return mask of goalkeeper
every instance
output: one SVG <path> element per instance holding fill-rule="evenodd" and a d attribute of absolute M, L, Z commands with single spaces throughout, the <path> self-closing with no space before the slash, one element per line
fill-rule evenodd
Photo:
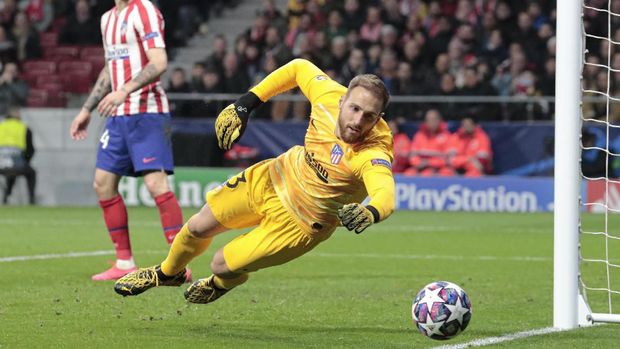
<path fill-rule="evenodd" d="M 307 60 L 295 59 L 272 73 L 247 93 L 220 113 L 215 123 L 219 147 L 229 149 L 242 135 L 252 111 L 275 95 L 298 86 L 311 103 L 312 107 L 304 146 L 295 146 L 276 158 L 257 163 L 206 194 L 206 203 L 200 211 L 188 220 L 176 237 L 165 260 L 160 265 L 135 271 L 118 280 L 115 285 L 115 291 L 124 296 L 139 294 L 155 286 L 179 286 L 185 281 L 185 266 L 209 247 L 214 236 L 227 230 L 256 227 L 251 231 L 236 238 L 216 252 L 211 262 L 213 275 L 195 282 L 185 292 L 185 298 L 192 303 L 210 303 L 248 280 L 249 273 L 268 267 L 283 264 L 308 252 L 331 235 L 339 224 L 359 234 L 371 225 L 387 218 L 394 210 L 394 181 L 391 168 L 393 156 L 393 142 L 390 129 L 382 117 L 390 96 L 382 81 L 375 75 L 361 75 L 354 78 L 347 88 L 330 79 L 326 74 Z M 360 204 L 367 195 L 370 199 L 367 205 Z"/>

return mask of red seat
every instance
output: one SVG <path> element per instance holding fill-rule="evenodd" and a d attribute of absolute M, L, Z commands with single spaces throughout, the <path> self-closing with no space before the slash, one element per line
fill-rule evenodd
<path fill-rule="evenodd" d="M 74 71 L 61 75 L 61 79 L 63 80 L 64 88 L 65 91 L 75 93 L 87 93 L 90 91 L 92 83 L 90 72 Z"/>
<path fill-rule="evenodd" d="M 46 90 L 31 89 L 27 98 L 27 105 L 30 107 L 45 107 L 47 104 L 48 94 Z"/>
<path fill-rule="evenodd" d="M 55 74 L 50 74 L 52 75 L 42 75 L 36 76 L 36 86 L 39 87 L 47 83 L 57 83 L 62 85 L 64 83 L 60 76 Z"/>
<path fill-rule="evenodd" d="M 92 71 L 91 75 L 94 81 L 95 80 L 96 80 L 99 74 L 104 67 L 106 63 L 105 59 L 101 56 L 89 56 L 82 58 L 84 62 L 89 62 L 92 66 Z"/>
<path fill-rule="evenodd" d="M 49 47 L 57 46 L 58 42 L 58 33 L 52 32 L 44 32 L 39 34 L 40 40 L 40 46 L 44 48 Z"/>
<path fill-rule="evenodd" d="M 71 73 L 76 72 L 80 72 L 85 73 L 89 75 L 92 73 L 93 68 L 91 62 L 77 61 L 63 61 L 58 63 L 58 72 L 61 74 Z"/>
<path fill-rule="evenodd" d="M 50 47 L 43 47 L 44 52 L 44 56 L 49 59 L 52 59 L 59 62 L 60 61 L 68 59 L 74 59 L 78 58 L 79 52 L 80 51 L 78 46 L 54 46 Z"/>
<path fill-rule="evenodd" d="M 55 73 L 57 68 L 57 64 L 53 61 L 39 60 L 34 60 L 32 61 L 27 61 L 23 63 L 23 67 L 22 72 L 27 73 L 34 71 L 42 72 L 43 70 L 49 74 Z"/>
<path fill-rule="evenodd" d="M 100 46 L 86 46 L 81 48 L 80 54 L 80 58 L 84 59 L 84 58 L 96 56 L 103 60 L 104 58 L 104 49 Z"/>

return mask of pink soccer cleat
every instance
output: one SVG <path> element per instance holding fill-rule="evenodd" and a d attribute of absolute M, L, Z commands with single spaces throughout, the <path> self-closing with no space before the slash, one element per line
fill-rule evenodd
<path fill-rule="evenodd" d="M 185 283 L 191 283 L 192 281 L 192 274 L 191 269 L 187 268 L 186 267 L 185 279 Z"/>
<path fill-rule="evenodd" d="M 116 280 L 132 272 L 137 270 L 137 266 L 129 269 L 118 269 L 114 264 L 111 268 L 101 273 L 93 275 L 91 279 L 95 281 Z M 190 276 L 191 278 L 191 273 Z"/>

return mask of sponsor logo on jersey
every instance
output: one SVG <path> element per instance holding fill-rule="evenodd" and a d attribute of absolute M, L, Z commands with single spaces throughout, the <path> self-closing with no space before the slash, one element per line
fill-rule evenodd
<path fill-rule="evenodd" d="M 327 183 L 328 183 L 328 173 L 325 169 L 314 157 L 314 153 L 312 153 L 304 152 L 304 157 L 307 164 L 313 169 L 317 176 L 322 182 Z"/>
<path fill-rule="evenodd" d="M 109 60 L 122 60 L 129 59 L 129 50 L 127 46 L 125 45 L 111 45 L 107 47 L 106 52 L 106 59 Z"/>
<path fill-rule="evenodd" d="M 384 166 L 390 169 L 392 168 L 390 162 L 384 159 L 372 159 L 370 163 L 374 166 L 380 165 L 378 166 Z"/>
<path fill-rule="evenodd" d="M 318 75 L 317 77 L 316 75 L 316 80 L 322 81 L 323 80 L 328 80 L 328 76 L 324 75 Z"/>
<path fill-rule="evenodd" d="M 341 147 L 337 144 L 336 143 L 332 149 L 330 159 L 332 164 L 336 165 L 339 164 L 344 153 Z"/>

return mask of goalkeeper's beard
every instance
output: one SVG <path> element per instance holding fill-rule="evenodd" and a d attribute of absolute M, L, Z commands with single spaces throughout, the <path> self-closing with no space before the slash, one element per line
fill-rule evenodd
<path fill-rule="evenodd" d="M 354 144 L 363 141 L 366 136 L 370 131 L 370 128 L 364 131 L 362 127 L 351 123 L 347 124 L 342 118 L 339 114 L 338 123 L 338 127 L 337 132 L 340 139 L 346 143 L 350 144 Z"/>

